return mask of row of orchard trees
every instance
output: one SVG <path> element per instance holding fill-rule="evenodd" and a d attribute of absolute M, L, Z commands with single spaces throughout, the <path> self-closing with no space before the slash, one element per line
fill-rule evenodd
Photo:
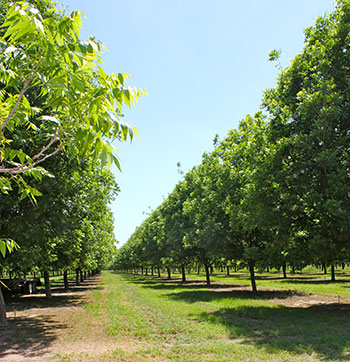
<path fill-rule="evenodd" d="M 222 142 L 216 139 L 214 152 L 204 155 L 201 164 L 190 171 L 167 198 L 142 224 L 119 251 L 115 264 L 116 269 L 127 269 L 151 266 L 182 267 L 196 261 L 204 264 L 209 285 L 209 266 L 224 259 L 228 264 L 235 261 L 243 262 L 250 270 L 252 289 L 256 291 L 254 271 L 257 266 L 272 266 L 285 268 L 286 264 L 298 268 L 312 263 L 331 267 L 334 281 L 334 266 L 338 263 L 349 262 L 350 236 L 350 1 L 344 0 L 337 3 L 335 11 L 327 16 L 318 18 L 313 26 L 306 29 L 304 49 L 279 76 L 276 87 L 265 92 L 263 99 L 263 111 L 241 121 L 237 130 L 232 130 Z M 272 60 L 279 55 L 276 51 L 271 53 Z"/>
<path fill-rule="evenodd" d="M 102 270 L 115 253 L 115 240 L 113 230 L 113 216 L 109 208 L 109 204 L 117 193 L 118 189 L 113 176 L 109 171 L 101 169 L 90 162 L 78 162 L 70 160 L 60 152 L 44 164 L 45 168 L 54 170 L 51 177 L 46 177 L 36 184 L 31 182 L 42 194 L 35 203 L 29 198 L 22 199 L 15 193 L 3 194 L 0 209 L 0 228 L 2 232 L 17 241 L 20 247 L 16 251 L 3 258 L 0 255 L 3 272 L 7 272 L 16 277 L 35 272 L 40 272 L 44 275 L 46 296 L 51 296 L 49 275 L 51 271 L 59 270 L 64 272 L 65 289 L 68 289 L 68 271 L 73 269 L 77 272 Z"/>
<path fill-rule="evenodd" d="M 124 73 L 108 74 L 103 70 L 101 60 L 103 45 L 92 36 L 87 40 L 80 39 L 81 13 L 61 11 L 54 0 L 27 0 L 29 1 L 0 2 L 0 229 L 0 272 L 7 271 L 18 273 L 44 271 L 47 296 L 50 296 L 49 270 L 94 270 L 103 268 L 114 252 L 113 220 L 108 205 L 117 192 L 118 188 L 109 169 L 113 163 L 119 166 L 113 143 L 133 138 L 134 130 L 121 120 L 123 105 L 131 106 L 145 92 L 126 85 L 128 75 Z M 0 287 L 0 326 L 6 325 L 6 311 Z"/>

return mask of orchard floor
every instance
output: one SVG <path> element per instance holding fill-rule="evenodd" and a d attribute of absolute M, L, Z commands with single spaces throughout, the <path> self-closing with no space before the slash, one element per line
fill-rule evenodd
<path fill-rule="evenodd" d="M 167 331 L 167 310 L 155 311 L 156 303 L 162 303 L 165 293 L 148 305 L 144 295 L 139 290 L 136 294 L 133 288 L 152 288 L 152 290 L 172 291 L 171 298 L 189 304 L 217 301 L 232 295 L 242 299 L 251 297 L 250 287 L 221 282 L 213 282 L 210 288 L 205 288 L 202 281 L 191 279 L 184 284 L 186 288 L 177 294 L 173 292 L 177 286 L 184 287 L 178 278 L 170 281 L 153 277 L 126 277 L 121 286 L 130 294 L 123 295 L 119 284 L 116 295 L 111 295 L 113 286 L 98 275 L 85 281 L 78 286 L 71 285 L 69 293 L 60 288 L 53 289 L 53 298 L 47 300 L 43 294 L 8 298 L 7 305 L 8 328 L 0 330 L 0 362 L 45 361 L 65 362 L 86 361 L 176 361 L 290 361 L 294 360 L 303 361 L 350 360 L 349 343 L 339 341 L 333 352 L 325 352 L 314 342 L 310 340 L 311 348 L 305 344 L 305 350 L 302 342 L 288 347 L 286 352 L 281 347 L 265 347 L 270 343 L 260 344 L 253 341 L 255 334 L 258 340 L 267 331 L 263 328 L 256 334 L 253 326 L 249 333 L 244 334 L 245 327 L 237 334 L 224 332 L 229 328 L 226 321 L 222 322 L 220 332 L 214 332 L 210 337 L 200 336 L 194 344 L 198 343 L 199 352 L 193 351 L 189 352 L 192 331 L 185 322 L 177 321 L 173 331 Z M 315 295 L 260 286 L 257 298 L 262 303 L 269 303 L 285 310 L 295 310 L 349 320 L 350 313 L 350 298 L 320 295 Z M 140 332 L 128 311 L 118 317 L 118 325 L 113 331 L 110 312 L 114 307 L 120 311 L 127 307 L 148 322 L 140 321 L 144 326 L 150 324 L 151 332 Z M 210 311 L 203 310 L 200 321 L 196 316 L 191 323 L 218 323 L 208 316 Z M 221 308 L 217 311 L 225 311 L 219 318 L 241 318 L 239 314 L 231 315 L 230 309 Z M 207 351 L 203 345 L 215 343 L 216 338 L 224 347 L 217 351 L 213 348 Z M 350 326 L 347 322 L 338 328 L 350 338 Z M 244 348 L 235 352 L 225 349 L 229 343 Z M 254 314 L 244 317 L 248 323 L 260 317 Z M 117 306 L 111 307 L 109 298 L 120 299 Z M 256 306 L 261 309 L 260 314 L 265 313 L 266 304 Z M 329 333 L 339 333 L 332 325 Z M 144 309 L 136 310 L 140 304 L 145 304 Z M 168 316 L 174 320 L 178 312 L 174 311 L 174 316 Z M 181 349 L 181 343 L 185 346 L 186 351 Z M 275 338 L 285 338 L 282 331 L 282 335 Z M 164 322 L 157 321 L 158 316 Z M 218 316 L 216 311 L 211 314 Z M 194 333 L 199 334 L 195 328 Z"/>

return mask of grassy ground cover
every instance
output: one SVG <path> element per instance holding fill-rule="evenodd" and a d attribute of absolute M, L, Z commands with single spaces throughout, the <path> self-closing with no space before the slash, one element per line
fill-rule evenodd
<path fill-rule="evenodd" d="M 103 356 L 105 360 L 136 361 L 156 360 L 161 361 L 288 361 L 294 360 L 307 361 L 329 360 L 338 361 L 350 360 L 350 342 L 348 337 L 350 331 L 349 310 L 338 308 L 296 308 L 286 307 L 273 303 L 270 299 L 287 299 L 291 294 L 287 291 L 265 291 L 255 296 L 237 286 L 225 289 L 223 284 L 208 289 L 201 283 L 181 283 L 174 281 L 166 281 L 148 277 L 105 273 L 104 282 L 108 289 L 103 299 L 101 290 L 95 291 L 95 301 L 85 308 L 97 318 L 104 318 L 106 333 L 115 337 L 117 347 Z"/>
<path fill-rule="evenodd" d="M 280 287 L 285 283 L 273 273 L 259 275 L 258 286 L 260 290 L 256 296 L 251 293 L 248 280 L 243 271 L 237 275 L 227 278 L 219 274 L 213 275 L 213 284 L 209 289 L 205 285 L 203 275 L 191 275 L 188 282 L 182 284 L 178 274 L 176 279 L 168 281 L 163 278 L 129 275 L 105 272 L 100 276 L 95 276 L 76 286 L 72 283 L 70 292 L 64 292 L 58 281 L 52 299 L 46 299 L 43 294 L 8 297 L 9 327 L 4 334 L 0 330 L 0 360 L 17 361 L 23 360 L 36 362 L 119 361 L 129 362 L 158 361 L 341 361 L 350 360 L 350 298 L 346 298 L 346 288 L 350 283 L 345 281 L 333 284 L 342 298 L 340 304 L 332 297 L 322 296 L 323 284 L 313 284 L 315 295 L 303 294 L 297 288 L 305 288 L 298 278 L 303 277 L 317 281 L 320 275 L 296 275 L 295 279 L 287 278 L 295 291 Z"/>

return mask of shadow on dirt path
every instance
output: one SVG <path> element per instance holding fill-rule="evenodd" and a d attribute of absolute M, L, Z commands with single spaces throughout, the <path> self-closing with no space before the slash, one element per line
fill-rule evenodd
<path fill-rule="evenodd" d="M 88 301 L 88 293 L 95 289 L 99 289 L 101 280 L 100 275 L 96 275 L 76 286 L 71 283 L 69 291 L 64 291 L 63 287 L 55 286 L 52 290 L 53 293 L 52 298 L 48 299 L 42 294 L 24 295 L 7 295 L 6 299 L 8 324 L 8 328 L 0 328 L 0 360 L 5 362 L 25 361 L 29 360 L 34 361 L 44 361 L 49 354 L 51 346 L 55 343 L 59 335 L 63 335 L 69 326 L 69 314 L 82 308 L 84 304 Z"/>

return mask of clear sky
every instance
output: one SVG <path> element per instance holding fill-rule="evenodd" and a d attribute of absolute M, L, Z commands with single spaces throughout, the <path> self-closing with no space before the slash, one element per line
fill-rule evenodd
<path fill-rule="evenodd" d="M 222 139 L 230 128 L 236 128 L 242 118 L 259 110 L 264 89 L 274 86 L 278 71 L 273 63 L 268 62 L 268 54 L 273 49 L 282 49 L 281 63 L 283 67 L 288 66 L 290 61 L 303 47 L 303 29 L 313 24 L 316 17 L 334 9 L 333 0 L 98 0 L 60 0 L 71 10 L 81 10 L 84 14 L 82 37 L 86 39 L 92 34 L 109 49 L 103 56 L 104 68 L 109 73 L 127 72 L 132 76 L 128 84 L 147 90 L 149 95 L 143 99 L 130 111 L 125 110 L 125 120 L 138 129 L 141 138 L 135 138 L 132 144 L 119 144 L 123 173 L 114 170 L 121 191 L 112 207 L 115 219 L 115 233 L 121 247 L 147 216 L 147 212 L 156 208 L 173 189 L 180 177 L 177 171 L 177 162 L 181 162 L 183 172 L 200 163 L 202 154 L 212 150 L 212 140 L 217 133 Z"/>

